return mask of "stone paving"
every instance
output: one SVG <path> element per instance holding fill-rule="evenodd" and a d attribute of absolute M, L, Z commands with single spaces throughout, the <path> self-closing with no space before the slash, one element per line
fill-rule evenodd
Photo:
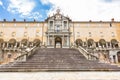
<path fill-rule="evenodd" d="M 4 72 L 6 73 L 0 73 L 0 80 L 120 80 L 120 72 L 31 72 L 23 73 L 19 72 L 21 73 L 11 72 L 13 73 L 9 72 Z"/>

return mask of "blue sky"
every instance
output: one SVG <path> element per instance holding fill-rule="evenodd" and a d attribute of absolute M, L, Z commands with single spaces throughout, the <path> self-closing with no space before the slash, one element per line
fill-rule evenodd
<path fill-rule="evenodd" d="M 40 0 L 0 0 L 0 5 L 1 3 L 0 10 L 0 20 L 7 19 L 9 21 L 14 19 L 14 18 L 19 21 L 25 19 L 31 21 L 35 19 L 38 20 L 42 21 L 43 20 L 47 17 L 47 13 L 50 9 L 52 5 L 51 3 L 47 4 L 43 4 Z"/>
<path fill-rule="evenodd" d="M 38 21 L 44 21 L 49 15 L 52 16 L 54 12 L 55 13 L 57 8 L 59 7 L 61 9 L 61 13 L 66 16 L 68 15 L 72 20 L 77 21 L 90 21 L 88 20 L 99 21 L 101 20 L 106 21 L 110 21 L 113 17 L 116 21 L 120 21 L 120 0 L 0 0 L 0 20 L 6 19 L 7 21 L 11 21 L 15 18 L 18 21 L 23 21 L 21 20 L 26 19 L 28 21 L 33 21 L 35 18 Z"/>

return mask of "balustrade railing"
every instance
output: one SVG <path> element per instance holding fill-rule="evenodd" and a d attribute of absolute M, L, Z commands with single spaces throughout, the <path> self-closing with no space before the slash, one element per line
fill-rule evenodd
<path fill-rule="evenodd" d="M 69 32 L 69 29 L 57 29 L 59 30 L 55 29 L 57 30 L 53 29 L 48 29 L 48 32 Z"/>
<path fill-rule="evenodd" d="M 98 58 L 98 57 L 91 53 L 90 53 L 82 47 L 80 45 L 77 49 L 87 58 L 85 59 L 92 60 L 97 60 Z"/>
<path fill-rule="evenodd" d="M 21 55 L 14 59 L 17 61 L 26 61 L 28 57 L 29 57 L 34 54 L 35 49 L 36 51 L 36 46 L 35 46 L 31 48 L 28 48 L 24 51 L 20 52 L 23 54 Z"/>

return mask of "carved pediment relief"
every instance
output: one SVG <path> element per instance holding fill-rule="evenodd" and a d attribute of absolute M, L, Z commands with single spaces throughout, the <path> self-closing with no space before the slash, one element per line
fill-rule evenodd
<path fill-rule="evenodd" d="M 57 9 L 56 12 L 57 13 L 52 16 L 48 17 L 45 21 L 52 20 L 66 20 L 71 21 L 71 19 L 70 18 L 65 16 L 61 14 L 60 13 L 60 9 Z"/>

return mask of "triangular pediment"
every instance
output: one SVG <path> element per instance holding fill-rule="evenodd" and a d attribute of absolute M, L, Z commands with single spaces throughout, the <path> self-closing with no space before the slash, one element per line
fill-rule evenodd
<path fill-rule="evenodd" d="M 65 16 L 61 14 L 59 8 L 57 11 L 56 9 L 56 14 L 55 14 L 52 16 L 48 17 L 45 21 L 52 20 L 66 20 L 71 21 L 71 19 L 67 16 Z"/>

